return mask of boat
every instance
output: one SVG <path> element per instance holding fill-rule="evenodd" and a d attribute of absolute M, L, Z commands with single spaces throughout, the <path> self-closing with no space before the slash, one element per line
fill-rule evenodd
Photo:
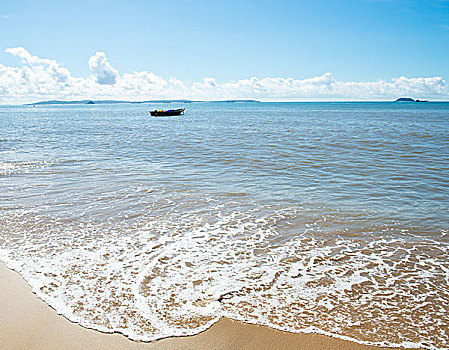
<path fill-rule="evenodd" d="M 426 100 L 417 100 L 419 99 L 415 100 L 415 102 L 429 102 Z"/>
<path fill-rule="evenodd" d="M 179 109 L 167 110 L 158 110 L 150 111 L 151 116 L 175 116 L 183 114 L 185 109 L 183 108 Z"/>

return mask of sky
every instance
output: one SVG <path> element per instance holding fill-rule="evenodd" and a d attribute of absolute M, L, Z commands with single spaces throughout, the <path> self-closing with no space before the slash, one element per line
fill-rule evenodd
<path fill-rule="evenodd" d="M 423 99 L 449 100 L 449 0 L 296 0 L 184 1 L 178 0 L 54 1 L 0 0 L 0 104 L 23 103 L 51 99 L 129 99 L 134 100 L 186 98 L 200 100 L 234 99 L 247 98 L 271 101 L 332 100 L 387 100 L 403 96 Z"/>

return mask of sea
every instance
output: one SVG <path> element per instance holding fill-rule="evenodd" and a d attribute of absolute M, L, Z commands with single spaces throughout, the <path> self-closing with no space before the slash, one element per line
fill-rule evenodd
<path fill-rule="evenodd" d="M 364 344 L 449 349 L 449 103 L 345 102 L 261 103 L 206 102 L 202 103 L 0 106 L 0 259 L 23 276 L 37 296 L 69 320 L 103 332 L 119 332 L 134 340 L 149 341 L 167 337 L 199 334 L 223 317 L 296 333 L 320 333 Z M 173 117 L 150 117 L 150 109 L 186 108 L 185 115 Z"/>

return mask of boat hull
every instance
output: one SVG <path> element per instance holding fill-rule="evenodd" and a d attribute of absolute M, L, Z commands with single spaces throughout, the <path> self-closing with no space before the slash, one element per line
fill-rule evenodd
<path fill-rule="evenodd" d="M 157 111 L 159 110 L 150 111 L 151 116 L 161 116 L 159 117 L 166 116 L 177 116 L 183 114 L 185 109 L 184 108 L 182 109 L 171 110 L 165 111 Z"/>

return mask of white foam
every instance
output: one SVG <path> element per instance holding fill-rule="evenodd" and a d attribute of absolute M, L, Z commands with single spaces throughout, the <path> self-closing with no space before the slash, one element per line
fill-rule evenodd
<path fill-rule="evenodd" d="M 29 172 L 35 169 L 46 167 L 51 165 L 53 163 L 49 161 L 12 161 L 8 162 L 0 161 L 0 175 L 9 175 L 13 173 L 20 172 Z"/>
<path fill-rule="evenodd" d="M 319 216 L 295 234 L 284 235 L 284 222 L 289 228 L 305 214 L 295 208 L 268 208 L 254 206 L 244 210 L 234 210 L 231 205 L 208 198 L 201 207 L 197 205 L 198 198 L 193 197 L 182 203 L 183 209 L 164 210 L 160 199 L 146 205 L 147 215 L 99 224 L 97 220 L 67 222 L 58 217 L 51 218 L 23 211 L 0 213 L 0 221 L 4 234 L 0 241 L 0 258 L 24 276 L 37 295 L 66 317 L 84 326 L 106 332 L 121 332 L 133 339 L 147 341 L 166 337 L 195 334 L 208 328 L 223 316 L 293 332 L 320 333 L 371 345 L 421 347 L 432 349 L 443 349 L 449 338 L 440 331 L 448 327 L 446 306 L 448 300 L 449 252 L 446 246 L 396 235 L 393 229 L 384 231 L 379 239 L 371 226 L 362 237 L 346 236 L 348 221 L 327 215 L 325 223 L 342 226 L 329 235 Z M 108 211 L 117 203 L 117 196 L 102 194 L 100 203 Z M 177 203 L 182 200 L 170 198 L 168 202 Z M 156 190 L 148 194 L 161 197 Z"/>

